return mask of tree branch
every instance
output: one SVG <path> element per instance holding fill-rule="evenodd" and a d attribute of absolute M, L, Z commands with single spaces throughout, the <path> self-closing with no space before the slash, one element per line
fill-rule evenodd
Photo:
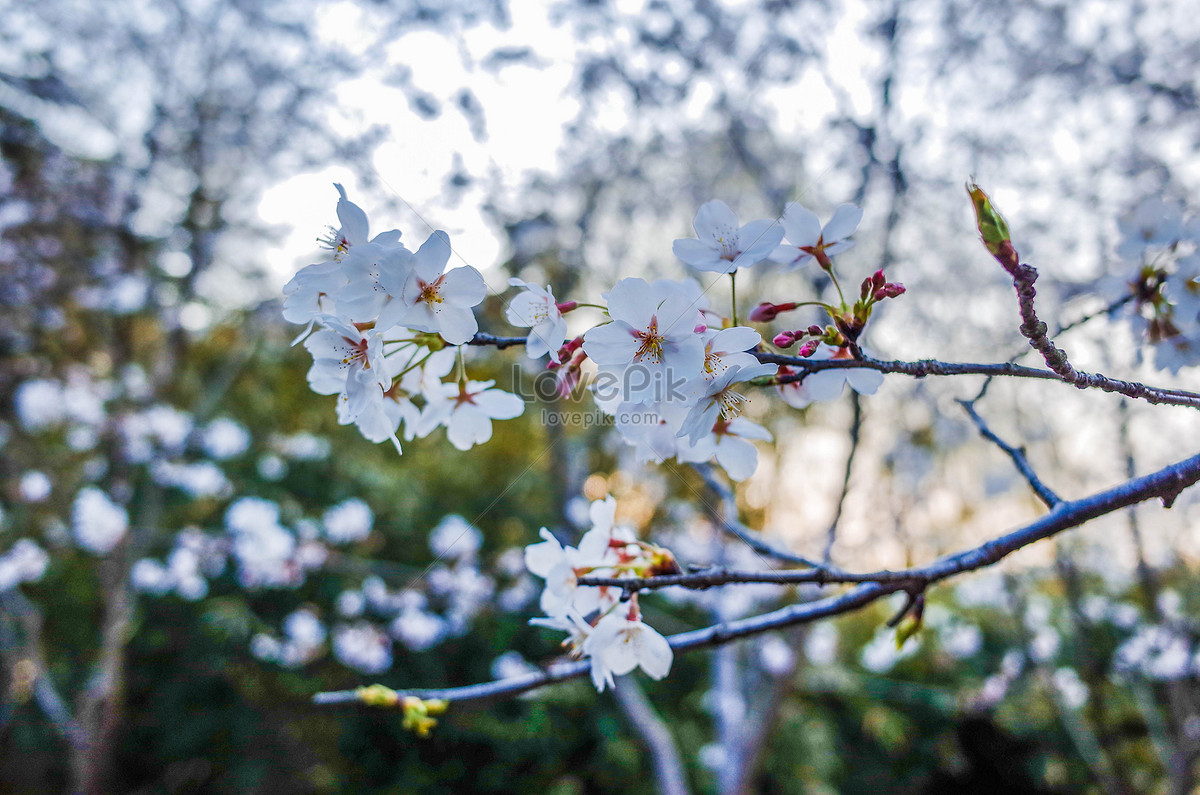
<path fill-rule="evenodd" d="M 914 584 L 927 586 L 962 573 L 990 566 L 1018 549 L 1134 504 L 1159 497 L 1168 509 L 1183 490 L 1200 481 L 1200 454 L 1076 501 L 1060 501 L 1050 512 L 1016 530 L 971 549 L 940 558 L 927 566 L 896 572 L 875 572 L 872 579 L 845 592 L 811 602 L 791 605 L 772 612 L 670 636 L 668 640 L 677 653 L 721 645 L 742 638 L 857 610 L 896 591 L 911 590 Z M 476 702 L 509 698 L 528 691 L 586 675 L 591 667 L 588 661 L 555 664 L 550 669 L 507 679 L 460 687 L 401 691 L 398 695 L 458 702 Z M 361 700 L 357 690 L 319 693 L 313 699 L 318 704 L 352 703 Z M 641 588 L 647 583 L 658 584 L 667 578 L 625 581 L 621 587 Z M 816 576 L 821 572 L 777 572 L 784 574 Z"/>
<path fill-rule="evenodd" d="M 1200 393 L 1149 386 L 1144 384 L 1073 370 L 1059 372 L 1020 365 L 1011 362 L 993 363 L 972 363 L 946 362 L 930 359 L 913 361 L 881 360 L 872 358 L 815 360 L 760 351 L 750 351 L 760 362 L 777 364 L 800 369 L 799 373 L 776 377 L 774 383 L 788 383 L 800 381 L 809 373 L 833 369 L 871 369 L 887 374 L 901 374 L 913 377 L 976 375 L 1020 377 L 1065 382 L 1082 389 L 1094 388 L 1143 400 L 1152 404 L 1177 405 L 1200 409 Z M 525 344 L 525 337 L 500 337 L 479 332 L 467 345 L 492 346 L 500 349 Z"/>
<path fill-rule="evenodd" d="M 758 533 L 738 521 L 736 501 L 732 490 L 716 477 L 711 466 L 707 464 L 692 464 L 693 469 L 701 476 L 707 487 L 721 500 L 721 510 L 710 510 L 717 522 L 722 525 L 723 529 L 748 545 L 756 553 L 790 563 L 803 565 L 829 571 L 829 567 L 805 557 L 773 546 L 762 539 Z"/>
<path fill-rule="evenodd" d="M 1043 483 L 1031 466 L 1023 448 L 1016 448 L 1008 444 L 992 431 L 985 421 L 974 408 L 974 399 L 970 401 L 959 399 L 958 402 L 968 414 L 983 437 L 992 442 L 1009 456 L 1018 470 L 1026 480 L 1031 488 L 1047 508 L 1053 509 L 1062 499 Z"/>

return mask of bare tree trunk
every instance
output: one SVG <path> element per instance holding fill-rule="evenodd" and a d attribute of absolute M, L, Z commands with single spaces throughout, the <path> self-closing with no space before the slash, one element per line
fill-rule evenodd
<path fill-rule="evenodd" d="M 71 748 L 71 790 L 74 795 L 100 795 L 111 791 L 110 783 L 117 730 L 120 724 L 124 697 L 125 669 L 125 651 L 133 616 L 133 602 L 128 589 L 127 570 L 123 556 L 119 554 L 116 558 L 105 561 L 100 568 L 101 588 L 104 598 L 104 612 L 100 656 L 92 678 L 79 696 L 76 712 L 85 743 Z"/>
<path fill-rule="evenodd" d="M 657 714 L 632 676 L 616 677 L 614 691 L 620 708 L 647 746 L 651 756 L 659 792 L 663 795 L 689 795 L 690 790 L 677 747 L 668 728 Z"/>

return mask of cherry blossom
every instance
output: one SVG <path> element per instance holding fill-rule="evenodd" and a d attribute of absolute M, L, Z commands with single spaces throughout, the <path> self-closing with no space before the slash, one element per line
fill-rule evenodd
<path fill-rule="evenodd" d="M 746 367 L 735 365 L 730 367 L 720 376 L 710 381 L 700 381 L 695 389 L 695 401 L 676 435 L 687 438 L 693 444 L 710 431 L 718 420 L 728 421 L 739 415 L 747 398 L 733 389 L 734 385 L 759 377 L 776 374 L 777 366 L 769 364 L 756 364 Z"/>
<path fill-rule="evenodd" d="M 734 273 L 738 267 L 749 267 L 768 257 L 781 241 L 784 230 L 777 222 L 770 220 L 756 220 L 739 227 L 736 214 L 721 200 L 713 200 L 702 205 L 696 214 L 693 224 L 697 237 L 674 240 L 673 253 L 684 263 L 702 271 L 722 273 Z"/>
<path fill-rule="evenodd" d="M 737 417 L 728 421 L 718 419 L 710 433 L 689 445 L 681 444 L 677 457 L 680 462 L 697 463 L 714 460 L 723 468 L 732 480 L 741 481 L 751 476 L 757 468 L 758 452 L 750 440 L 771 441 L 772 437 L 767 429 L 743 417 Z"/>
<path fill-rule="evenodd" d="M 854 242 L 848 239 L 856 230 L 863 214 L 862 209 L 852 204 L 839 204 L 830 220 L 823 228 L 816 214 L 797 203 L 788 203 L 781 220 L 787 242 L 774 249 L 769 257 L 774 261 L 796 269 L 815 258 L 822 267 L 828 268 L 830 256 L 849 250 Z"/>
<path fill-rule="evenodd" d="M 348 397 L 357 398 L 366 385 L 374 383 L 377 389 L 384 390 L 390 387 L 392 379 L 384 359 L 383 336 L 373 329 L 365 333 L 353 325 L 333 316 L 323 314 L 318 320 L 327 327 L 310 335 L 305 341 L 305 346 L 315 359 L 308 373 L 309 386 L 319 394 L 332 394 L 347 393 Z M 365 374 L 365 378 L 357 378 L 360 373 Z"/>
<path fill-rule="evenodd" d="M 593 683 L 600 692 L 614 684 L 614 676 L 624 675 L 639 667 L 654 679 L 661 679 L 669 672 L 673 659 L 673 653 L 666 638 L 641 621 L 635 602 L 631 601 L 629 611 L 619 608 L 602 617 L 583 643 L 581 650 L 591 658 L 591 675 Z"/>
<path fill-rule="evenodd" d="M 440 384 L 440 388 L 427 396 L 427 402 L 418 424 L 417 435 L 424 436 L 440 425 L 446 427 L 448 440 L 458 449 L 464 451 L 491 438 L 492 432 L 492 419 L 513 419 L 524 412 L 524 403 L 519 396 L 493 388 L 494 380 L 480 382 L 473 381 Z"/>
<path fill-rule="evenodd" d="M 509 285 L 522 288 L 521 292 L 509 301 L 506 311 L 507 320 L 511 325 L 531 328 L 525 345 L 527 357 L 535 359 L 554 354 L 562 346 L 567 336 L 566 322 L 550 288 L 528 283 L 516 278 L 510 278 Z"/>
<path fill-rule="evenodd" d="M 575 547 L 561 545 L 545 527 L 538 533 L 545 541 L 525 547 L 525 558 L 526 566 L 530 572 L 546 581 L 540 600 L 541 609 L 551 617 L 563 616 L 573 610 L 586 615 L 600 608 L 599 588 L 580 588 L 578 584 L 579 570 L 584 568 L 591 574 L 601 561 L 595 560 L 589 565 L 588 556 Z"/>
<path fill-rule="evenodd" d="M 472 308 L 482 302 L 486 294 L 486 285 L 480 272 L 468 265 L 445 271 L 451 252 L 448 234 L 440 230 L 434 232 L 412 257 L 411 268 L 382 269 L 379 276 L 380 284 L 392 298 L 381 311 L 376 325 L 386 330 L 399 324 L 415 330 L 438 333 L 449 343 L 455 345 L 467 343 L 479 329 Z"/>
<path fill-rule="evenodd" d="M 125 508 L 113 502 L 105 492 L 93 486 L 84 486 L 77 495 L 72 508 L 72 529 L 74 537 L 79 546 L 96 555 L 104 555 L 112 551 L 128 532 L 129 518 Z"/>
<path fill-rule="evenodd" d="M 605 296 L 612 322 L 589 330 L 584 336 L 583 349 L 599 366 L 611 365 L 621 377 L 621 398 L 633 401 L 664 400 L 677 384 L 681 385 L 699 374 L 704 364 L 704 346 L 695 330 L 700 315 L 687 284 L 665 280 L 649 283 L 636 277 L 620 280 Z"/>
<path fill-rule="evenodd" d="M 333 183 L 340 196 L 336 210 L 341 227 L 336 230 L 330 228 L 328 235 L 320 240 L 323 246 L 331 250 L 334 262 L 340 262 L 351 248 L 370 242 L 379 243 L 397 243 L 402 234 L 397 230 L 389 230 L 381 233 L 372 240 L 369 236 L 369 224 L 367 215 L 358 205 L 350 201 L 344 188 L 340 183 Z"/>
<path fill-rule="evenodd" d="M 705 356 L 702 376 L 707 380 L 715 379 L 724 373 L 732 365 L 748 368 L 758 364 L 758 359 L 748 352 L 760 344 L 762 336 L 756 331 L 743 325 L 724 329 L 707 329 L 700 333 L 705 343 Z"/>
<path fill-rule="evenodd" d="M 777 390 L 784 401 L 794 408 L 802 409 L 814 402 L 822 402 L 836 399 L 847 384 L 859 394 L 872 396 L 883 382 L 885 374 L 866 368 L 839 368 L 819 371 L 807 374 L 801 381 L 777 385 Z M 822 343 L 811 358 L 816 360 L 839 359 L 852 359 L 849 348 L 836 348 Z M 781 367 L 778 374 L 787 375 L 795 372 L 790 368 Z"/>

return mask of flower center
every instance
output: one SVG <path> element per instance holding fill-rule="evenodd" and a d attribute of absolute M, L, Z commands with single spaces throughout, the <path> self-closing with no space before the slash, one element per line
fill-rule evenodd
<path fill-rule="evenodd" d="M 333 251 L 333 258 L 335 262 L 341 262 L 344 255 L 352 245 L 347 238 L 338 230 L 328 227 L 325 235 L 318 238 L 318 243 L 321 247 L 329 249 Z"/>
<path fill-rule="evenodd" d="M 444 277 L 439 277 L 435 282 L 427 283 L 420 280 L 421 290 L 418 300 L 422 302 L 431 303 L 442 303 L 443 299 L 440 295 L 440 287 Z"/>
<path fill-rule="evenodd" d="M 729 390 L 723 390 L 717 397 L 720 408 L 720 415 L 722 419 L 728 421 L 740 415 L 743 409 L 744 404 L 748 402 L 748 398 L 736 392 Z"/>
<path fill-rule="evenodd" d="M 711 380 L 727 369 L 727 366 L 719 355 L 708 349 L 705 354 L 704 369 L 707 380 Z"/>
<path fill-rule="evenodd" d="M 738 241 L 736 237 L 731 235 L 727 236 L 723 235 L 716 238 L 721 247 L 721 259 L 733 262 L 740 253 L 738 246 Z"/>
<path fill-rule="evenodd" d="M 356 362 L 361 363 L 364 369 L 369 369 L 370 365 L 368 355 L 368 343 L 366 339 L 356 341 L 349 338 L 343 337 L 349 348 L 347 353 L 342 360 L 343 365 L 350 365 Z"/>
<path fill-rule="evenodd" d="M 634 361 L 641 361 L 646 358 L 651 362 L 657 364 L 661 361 L 665 337 L 658 330 L 657 317 L 653 315 L 646 331 L 634 331 L 634 336 L 640 340 L 640 344 L 633 358 Z"/>

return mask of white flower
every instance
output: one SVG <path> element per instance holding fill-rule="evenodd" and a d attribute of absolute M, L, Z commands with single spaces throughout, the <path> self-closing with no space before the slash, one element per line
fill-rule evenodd
<path fill-rule="evenodd" d="M 104 555 L 111 551 L 124 537 L 128 529 L 128 515 L 125 509 L 111 501 L 107 494 L 94 486 L 87 486 L 80 490 L 75 500 L 72 511 L 72 527 L 74 538 L 79 546 L 96 555 Z"/>
<path fill-rule="evenodd" d="M 52 490 L 52 482 L 46 474 L 37 470 L 31 470 L 22 475 L 17 488 L 22 500 L 32 503 L 42 502 L 49 496 Z"/>
<path fill-rule="evenodd" d="M 429 539 L 429 547 L 437 558 L 448 557 L 459 559 L 471 559 L 477 554 L 482 544 L 482 533 L 461 516 L 453 514 L 444 517 L 431 532 Z"/>
<path fill-rule="evenodd" d="M 391 667 L 392 662 L 390 638 L 376 627 L 364 621 L 353 624 L 340 624 L 333 630 L 333 648 L 335 655 L 344 665 L 365 674 L 379 674 Z"/>
<path fill-rule="evenodd" d="M 138 591 L 160 597 L 170 591 L 173 586 L 173 579 L 167 568 L 157 561 L 149 558 L 142 558 L 135 562 L 130 571 L 130 581 L 133 588 Z"/>
<path fill-rule="evenodd" d="M 582 558 L 578 549 L 568 546 L 564 548 L 544 526 L 538 533 L 545 541 L 525 547 L 525 562 L 529 572 L 547 581 L 540 599 L 541 609 L 552 617 L 564 616 L 573 609 L 583 614 L 590 613 L 598 604 L 593 588 L 579 588 L 576 568 L 586 563 Z"/>
<path fill-rule="evenodd" d="M 593 328 L 584 335 L 583 349 L 598 366 L 611 366 L 621 382 L 619 399 L 635 402 L 667 399 L 677 387 L 699 375 L 704 363 L 704 345 L 695 330 L 699 317 L 699 310 L 691 290 L 685 284 L 663 280 L 650 284 L 639 278 L 625 278 L 605 295 L 613 322 Z"/>
<path fill-rule="evenodd" d="M 761 341 L 761 335 L 753 329 L 741 326 L 717 330 L 712 328 L 700 333 L 705 343 L 705 355 L 703 371 L 703 377 L 709 381 L 721 376 L 730 366 L 736 365 L 747 368 L 759 365 L 758 359 L 748 352 L 757 346 Z"/>
<path fill-rule="evenodd" d="M 357 205 L 349 201 L 345 190 L 341 184 L 333 183 L 340 196 L 337 206 L 337 213 L 341 227 L 336 230 L 330 229 L 330 234 L 321 241 L 325 247 L 331 249 L 334 261 L 341 261 L 351 248 L 371 242 L 382 243 L 398 243 L 401 233 L 397 230 L 389 230 L 378 235 L 373 240 L 369 240 L 369 223 L 366 213 Z"/>
<path fill-rule="evenodd" d="M 598 690 L 603 691 L 606 685 L 614 685 L 614 676 L 624 675 L 639 667 L 654 679 L 661 679 L 669 672 L 673 658 L 673 652 L 666 638 L 644 623 L 638 617 L 630 618 L 635 611 L 627 612 L 619 607 L 600 620 L 582 645 L 583 652 L 591 657 L 591 678 Z"/>
<path fill-rule="evenodd" d="M 18 387 L 14 396 L 14 406 L 18 419 L 26 430 L 35 432 L 62 421 L 66 415 L 66 409 L 62 384 L 45 378 L 23 381 Z"/>
<path fill-rule="evenodd" d="M 243 586 L 249 588 L 295 584 L 301 576 L 292 559 L 296 549 L 296 540 L 292 533 L 279 523 L 279 507 L 274 503 L 257 497 L 243 497 L 232 503 L 226 511 L 225 523 L 233 539 L 231 552 L 238 564 L 238 579 Z"/>
<path fill-rule="evenodd" d="M 703 271 L 723 273 L 733 273 L 738 267 L 749 267 L 768 257 L 780 242 L 784 231 L 779 224 L 771 220 L 757 220 L 740 227 L 736 215 L 726 204 L 717 199 L 703 204 L 695 216 L 693 224 L 698 239 L 687 238 L 674 240 L 673 252 L 684 263 Z"/>
<path fill-rule="evenodd" d="M 507 321 L 512 325 L 531 329 L 526 342 L 526 356 L 536 359 L 548 354 L 553 357 L 566 340 L 567 334 L 566 322 L 550 288 L 528 283 L 516 278 L 510 278 L 509 284 L 523 289 L 509 302 L 506 312 Z"/>
<path fill-rule="evenodd" d="M 1167 201 L 1157 195 L 1145 198 L 1129 213 L 1117 222 L 1122 240 L 1117 250 L 1119 256 L 1127 260 L 1140 260 L 1148 247 L 1169 245 L 1185 237 L 1183 205 L 1175 201 Z"/>
<path fill-rule="evenodd" d="M 361 400 L 363 391 L 373 382 L 380 391 L 390 388 L 392 380 L 384 356 L 384 338 L 374 329 L 365 334 L 352 324 L 330 315 L 323 315 L 319 319 L 327 328 L 317 331 L 305 340 L 305 346 L 315 358 L 307 376 L 311 388 L 319 394 L 347 394 L 353 404 Z M 366 374 L 360 379 L 359 374 Z"/>
<path fill-rule="evenodd" d="M 583 655 L 583 644 L 592 632 L 592 628 L 576 610 L 568 610 L 562 615 L 530 618 L 529 624 L 569 633 L 568 637 L 562 642 L 562 646 L 567 650 L 568 655 L 576 659 Z"/>
<path fill-rule="evenodd" d="M 416 607 L 403 609 L 390 624 L 389 629 L 391 635 L 413 651 L 424 651 L 431 648 L 445 638 L 447 628 L 445 620 L 434 614 Z"/>
<path fill-rule="evenodd" d="M 474 336 L 478 327 L 472 308 L 482 302 L 486 294 L 486 286 L 482 276 L 476 269 L 466 266 L 445 271 L 451 252 L 448 235 L 440 230 L 434 232 L 413 256 L 410 269 L 386 270 L 380 273 L 380 283 L 392 297 L 379 314 L 378 327 L 386 330 L 398 324 L 424 332 L 438 333 L 448 342 L 454 345 L 464 344 Z"/>
<path fill-rule="evenodd" d="M 428 402 L 422 413 L 417 433 L 423 437 L 441 424 L 447 428 L 447 439 L 459 450 L 465 451 L 490 439 L 493 419 L 513 419 L 524 411 L 524 402 L 520 397 L 492 387 L 494 382 L 489 380 L 483 382 L 443 383 L 437 393 L 427 396 Z"/>
<path fill-rule="evenodd" d="M 846 251 L 854 245 L 848 238 L 855 232 L 863 214 L 862 209 L 852 204 L 842 204 L 837 207 L 831 220 L 822 228 L 818 218 L 814 213 L 797 203 L 788 203 L 781 220 L 787 243 L 776 247 L 769 257 L 774 261 L 794 268 L 805 264 L 815 258 L 823 265 L 828 262 L 828 257 Z"/>
<path fill-rule="evenodd" d="M 733 481 L 741 481 L 751 476 L 757 468 L 758 452 L 750 440 L 771 441 L 772 437 L 767 429 L 742 417 L 737 417 L 729 421 L 717 420 L 710 433 L 693 444 L 687 445 L 681 442 L 677 457 L 680 462 L 702 462 L 715 459 Z"/>
<path fill-rule="evenodd" d="M 689 410 L 689 405 L 681 400 L 669 403 L 648 404 L 624 403 L 617 407 L 614 413 L 614 425 L 626 443 L 633 446 L 636 460 L 643 463 L 650 462 L 659 463 L 676 456 L 680 441 L 678 435 L 682 423 Z"/>
<path fill-rule="evenodd" d="M 861 395 L 873 395 L 884 380 L 884 373 L 866 368 L 846 368 L 825 370 L 809 373 L 800 381 L 777 385 L 777 389 L 784 401 L 794 408 L 804 408 L 814 402 L 823 402 L 838 398 L 846 384 Z M 852 358 L 848 348 L 835 348 L 822 343 L 811 358 L 815 360 L 842 359 L 848 360 Z M 780 375 L 792 372 L 790 368 L 780 368 Z"/>
<path fill-rule="evenodd" d="M 332 543 L 339 544 L 349 543 L 362 540 L 370 534 L 374 518 L 370 508 L 362 499 L 350 498 L 332 507 L 325 512 L 322 519 L 325 535 Z"/>
<path fill-rule="evenodd" d="M 227 417 L 221 417 L 211 422 L 204 430 L 201 437 L 201 444 L 205 452 L 211 457 L 217 460 L 225 460 L 239 456 L 248 449 L 250 442 L 250 435 L 244 426 Z"/>
<path fill-rule="evenodd" d="M 8 552 L 0 557 L 0 594 L 21 583 L 40 580 L 44 574 L 49 562 L 48 554 L 35 542 L 29 539 L 23 538 L 16 541 Z"/>
<path fill-rule="evenodd" d="M 710 381 L 699 381 L 693 392 L 695 401 L 677 433 L 679 437 L 687 437 L 690 443 L 694 444 L 711 432 L 718 420 L 730 421 L 739 415 L 748 399 L 733 389 L 735 384 L 742 383 L 761 376 L 774 375 L 777 369 L 774 364 L 756 364 L 745 368 L 738 365 L 731 366 L 720 376 Z"/>
<path fill-rule="evenodd" d="M 1078 709 L 1085 705 L 1089 697 L 1089 690 L 1074 669 L 1064 667 L 1060 667 L 1053 672 L 1052 681 L 1064 704 L 1073 709 Z"/>
<path fill-rule="evenodd" d="M 319 316 L 325 314 L 334 314 L 336 310 L 336 297 L 350 280 L 346 271 L 339 261 L 330 261 L 307 266 L 296 273 L 283 289 L 285 297 L 282 314 L 285 320 L 292 323 L 310 325 L 293 341 L 293 345 L 303 339 L 311 329 L 312 322 Z"/>

